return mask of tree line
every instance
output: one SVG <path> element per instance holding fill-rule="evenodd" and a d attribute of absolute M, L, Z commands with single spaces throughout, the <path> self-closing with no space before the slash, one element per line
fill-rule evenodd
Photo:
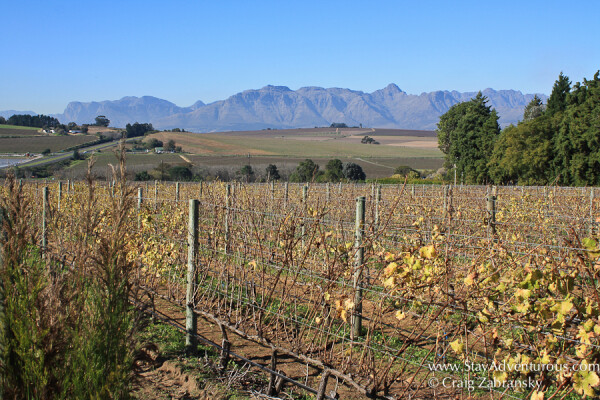
<path fill-rule="evenodd" d="M 455 167 L 457 175 L 462 177 L 466 183 L 485 183 L 535 185 L 555 184 L 580 186 L 591 185 L 600 185 L 600 126 L 598 117 L 600 113 L 600 82 L 598 71 L 591 80 L 584 79 L 572 85 L 568 77 L 561 72 L 545 105 L 536 95 L 524 110 L 523 120 L 516 125 L 512 125 L 500 130 L 497 113 L 487 103 L 487 98 L 480 93 L 473 100 L 452 106 L 440 119 L 437 130 L 439 148 L 445 155 L 445 166 L 450 174 Z"/>
<path fill-rule="evenodd" d="M 210 179 L 230 180 L 234 179 L 246 182 L 267 181 L 275 181 L 284 179 L 276 164 L 269 164 L 262 175 L 250 165 L 244 165 L 232 175 L 226 174 L 219 174 L 211 176 L 201 172 L 194 173 L 190 166 L 172 166 L 166 163 L 162 163 L 150 171 L 140 171 L 135 176 L 135 180 L 140 181 L 159 179 L 164 180 L 195 181 Z M 353 162 L 345 163 L 338 159 L 329 160 L 323 171 L 312 159 L 306 159 L 300 163 L 289 176 L 289 182 L 351 182 L 364 181 L 366 176 L 361 166 Z"/>

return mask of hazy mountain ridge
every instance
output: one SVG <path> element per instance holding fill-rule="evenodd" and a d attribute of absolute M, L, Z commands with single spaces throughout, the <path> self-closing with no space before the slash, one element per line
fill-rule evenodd
<path fill-rule="evenodd" d="M 113 126 L 124 127 L 127 123 L 140 122 L 150 122 L 159 129 L 183 128 L 187 130 L 204 132 L 213 131 L 276 128 L 297 128 L 329 125 L 333 122 L 344 122 L 350 126 L 361 125 L 368 127 L 434 130 L 440 116 L 453 105 L 473 98 L 478 92 L 437 91 L 415 95 L 404 92 L 394 83 L 383 88 L 370 93 L 340 88 L 303 87 L 295 91 L 283 86 L 267 86 L 238 93 L 226 99 L 207 104 L 200 101 L 189 107 L 180 107 L 169 101 L 150 96 L 136 97 L 131 96 L 113 101 L 91 102 L 70 102 L 63 114 L 53 115 L 63 122 L 92 123 L 97 115 L 104 115 L 110 119 Z M 522 119 L 523 109 L 535 96 L 512 90 L 495 90 L 487 88 L 481 92 L 489 98 L 489 104 L 497 110 L 502 127 Z M 546 95 L 537 94 L 544 101 L 548 100 Z"/>

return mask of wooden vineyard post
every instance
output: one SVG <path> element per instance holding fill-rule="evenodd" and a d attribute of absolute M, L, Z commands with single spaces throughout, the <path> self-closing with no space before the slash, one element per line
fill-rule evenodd
<path fill-rule="evenodd" d="M 445 185 L 443 187 L 443 218 L 445 219 L 447 215 L 448 211 L 448 187 L 449 186 Z"/>
<path fill-rule="evenodd" d="M 197 284 L 197 278 L 196 259 L 198 251 L 198 221 L 199 201 L 195 199 L 189 199 L 188 243 L 187 272 L 186 307 L 186 350 L 189 354 L 195 352 L 197 347 L 197 340 L 196 336 L 197 330 L 197 316 L 194 311 L 194 298 L 195 288 Z"/>
<path fill-rule="evenodd" d="M 62 188 L 62 181 L 59 181 L 58 183 L 58 187 L 57 200 L 58 198 L 57 205 L 57 209 L 60 210 L 61 206 Z"/>
<path fill-rule="evenodd" d="M 375 207 L 374 230 L 377 231 L 379 227 L 379 220 L 381 196 L 381 185 L 378 185 L 376 190 Z"/>
<path fill-rule="evenodd" d="M 48 188 L 46 185 L 43 189 L 43 199 L 42 222 L 42 254 L 46 255 L 45 254 L 47 249 L 47 225 L 48 203 Z"/>
<path fill-rule="evenodd" d="M 307 201 L 308 189 L 308 185 L 304 185 L 302 191 L 302 198 L 303 210 L 304 210 L 303 214 L 303 218 L 301 226 L 302 247 L 304 248 L 305 246 L 306 223 L 307 209 Z"/>
<path fill-rule="evenodd" d="M 361 335 L 362 327 L 362 273 L 364 257 L 363 237 L 364 235 L 365 209 L 365 205 L 366 197 L 356 197 L 356 210 L 355 233 L 355 240 L 354 247 L 355 251 L 354 274 L 353 284 L 355 293 L 354 304 L 354 311 L 351 320 L 351 337 L 353 341 Z"/>
<path fill-rule="evenodd" d="M 221 347 L 222 347 L 219 364 L 221 371 L 225 371 L 229 362 L 230 358 L 230 353 L 231 343 L 228 339 L 227 331 L 221 323 L 219 326 L 222 334 L 222 343 Z"/>
<path fill-rule="evenodd" d="M 274 201 L 275 197 L 275 192 L 274 181 L 271 181 L 270 184 L 271 196 L 271 200 Z"/>
<path fill-rule="evenodd" d="M 496 215 L 496 206 L 497 190 L 496 186 L 492 186 L 491 193 L 488 189 L 487 203 L 486 201 L 487 216 L 488 236 L 492 236 L 496 234 L 496 223 L 495 219 Z"/>
<path fill-rule="evenodd" d="M 138 188 L 137 200 L 137 204 L 138 222 L 138 228 L 142 227 L 141 226 L 141 210 L 143 198 L 143 188 L 141 187 Z"/>
<path fill-rule="evenodd" d="M 327 369 L 323 372 L 321 380 L 317 391 L 316 400 L 323 400 L 325 397 L 326 390 L 328 379 L 330 375 L 331 371 Z"/>
<path fill-rule="evenodd" d="M 326 197 L 328 203 L 330 200 L 330 184 L 329 181 L 326 185 Z"/>
<path fill-rule="evenodd" d="M 154 204 L 156 208 L 158 205 L 158 201 L 157 203 L 158 197 L 158 182 L 156 179 L 154 182 Z"/>
<path fill-rule="evenodd" d="M 203 194 L 203 181 L 200 181 L 199 184 L 199 199 L 201 199 Z"/>
<path fill-rule="evenodd" d="M 413 184 L 411 184 L 411 194 L 414 199 L 415 196 L 415 185 Z"/>
<path fill-rule="evenodd" d="M 229 248 L 229 211 L 231 204 L 231 185 L 227 183 L 226 187 L 225 208 L 224 235 L 226 236 L 224 237 L 225 245 L 225 252 L 227 255 Z"/>
<path fill-rule="evenodd" d="M 269 379 L 269 381 L 267 389 L 267 395 L 269 396 L 273 396 L 277 394 L 276 385 L 276 375 L 272 373 L 271 372 Z M 275 371 L 276 370 L 277 360 L 277 350 L 273 349 L 272 354 L 270 362 L 270 367 L 271 371 Z"/>
<path fill-rule="evenodd" d="M 179 202 L 180 196 L 180 183 L 178 182 L 176 182 L 175 200 L 177 202 Z"/>
<path fill-rule="evenodd" d="M 143 189 L 142 187 L 138 187 L 137 202 L 137 208 L 138 214 L 141 210 L 141 208 L 143 200 Z"/>
<path fill-rule="evenodd" d="M 284 198 L 285 204 L 287 207 L 288 197 L 288 182 L 285 182 L 284 189 Z"/>

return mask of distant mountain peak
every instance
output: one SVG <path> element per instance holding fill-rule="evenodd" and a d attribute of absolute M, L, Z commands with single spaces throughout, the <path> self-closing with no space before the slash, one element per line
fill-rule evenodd
<path fill-rule="evenodd" d="M 395 83 L 391 83 L 387 85 L 383 90 L 387 92 L 391 92 L 404 93 Z"/>
<path fill-rule="evenodd" d="M 54 115 L 62 122 L 93 123 L 96 116 L 103 115 L 110 119 L 112 126 L 123 127 L 128 123 L 139 122 L 149 122 L 159 129 L 183 128 L 187 130 L 200 132 L 273 128 L 294 128 L 320 126 L 328 126 L 334 122 L 342 122 L 352 126 L 362 125 L 368 127 L 431 130 L 435 129 L 440 116 L 455 104 L 470 100 L 477 92 L 440 91 L 426 92 L 417 95 L 404 93 L 394 82 L 369 94 L 362 91 L 340 88 L 304 87 L 293 91 L 287 86 L 267 85 L 260 89 L 252 89 L 240 92 L 226 99 L 206 104 L 199 100 L 190 107 L 180 107 L 166 100 L 150 96 L 126 96 L 119 100 L 95 102 L 70 102 L 63 114 Z M 523 94 L 519 91 L 486 89 L 481 91 L 488 99 L 490 105 L 498 111 L 500 125 L 516 124 L 522 117 L 524 108 L 533 98 L 535 94 Z M 538 94 L 544 102 L 548 96 Z"/>

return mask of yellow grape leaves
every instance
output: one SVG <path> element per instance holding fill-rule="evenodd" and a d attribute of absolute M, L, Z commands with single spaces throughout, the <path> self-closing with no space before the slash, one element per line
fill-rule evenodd
<path fill-rule="evenodd" d="M 389 276 L 388 277 L 392 275 L 397 271 L 398 267 L 397 263 L 393 262 L 392 261 L 384 270 L 384 272 L 385 276 Z"/>
<path fill-rule="evenodd" d="M 531 395 L 530 399 L 533 400 L 544 400 L 544 392 L 534 390 Z"/>
<path fill-rule="evenodd" d="M 420 256 L 423 258 L 430 259 L 434 258 L 437 254 L 434 246 L 430 245 L 431 246 L 426 246 L 421 248 L 420 251 Z"/>
<path fill-rule="evenodd" d="M 461 342 L 460 339 L 456 339 L 455 341 L 449 343 L 453 351 L 457 354 L 462 354 L 464 351 L 464 343 Z"/>
<path fill-rule="evenodd" d="M 581 364 L 582 369 L 575 374 L 573 378 L 573 387 L 578 394 L 593 397 L 595 397 L 595 391 L 592 389 L 600 384 L 600 380 L 598 376 L 595 372 L 591 371 L 583 370 L 588 368 L 583 367 L 589 365 L 586 360 L 583 360 Z"/>

